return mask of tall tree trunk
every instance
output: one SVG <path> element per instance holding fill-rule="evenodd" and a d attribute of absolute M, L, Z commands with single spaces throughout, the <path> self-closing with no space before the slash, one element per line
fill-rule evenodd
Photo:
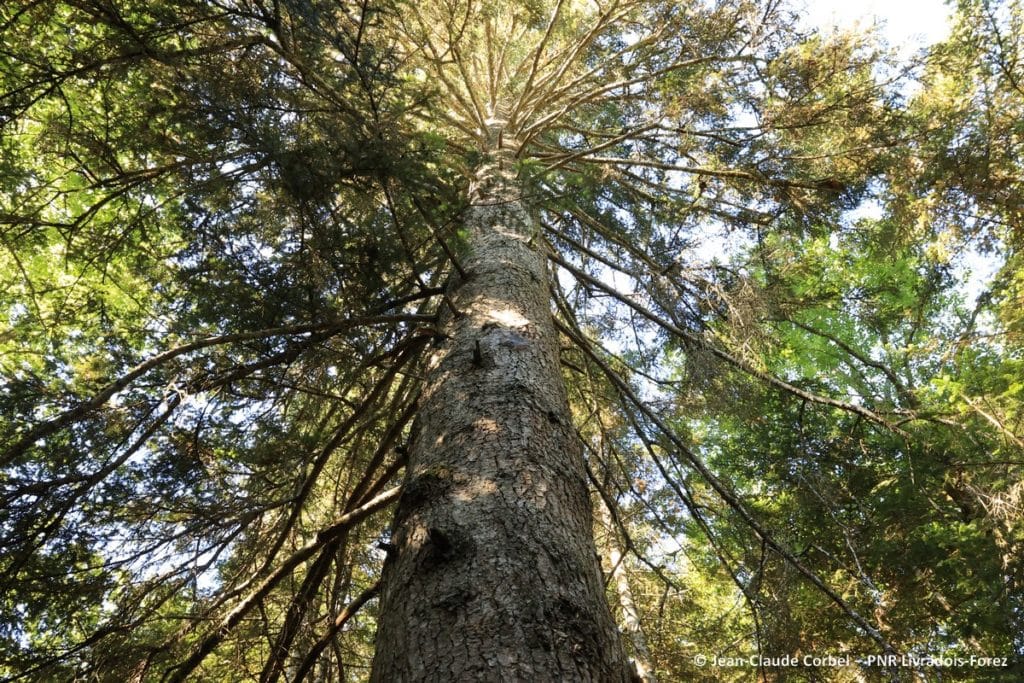
<path fill-rule="evenodd" d="M 464 262 L 467 277 L 450 291 L 457 315 L 450 315 L 443 326 L 446 339 L 433 358 L 410 450 L 406 485 L 396 513 L 392 546 L 385 564 L 372 681 L 382 683 L 433 681 L 629 681 L 631 672 L 605 598 L 593 537 L 591 505 L 580 445 L 572 424 L 560 370 L 557 335 L 551 316 L 544 257 L 538 248 L 537 224 L 523 202 L 508 153 L 497 150 L 478 173 L 470 189 L 471 204 L 465 223 L 471 252 Z"/>

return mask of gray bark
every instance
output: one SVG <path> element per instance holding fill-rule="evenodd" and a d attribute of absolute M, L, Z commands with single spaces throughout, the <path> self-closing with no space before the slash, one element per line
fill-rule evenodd
<path fill-rule="evenodd" d="M 378 683 L 476 681 L 630 681 L 631 671 L 605 598 L 593 536 L 591 505 L 580 444 L 572 424 L 559 364 L 557 335 L 551 316 L 544 256 L 537 247 L 536 223 L 522 200 L 509 157 L 498 151 L 473 181 L 465 224 L 471 252 L 463 263 L 468 276 L 449 293 L 457 311 L 444 322 L 445 339 L 432 358 L 421 408 L 414 426 L 405 487 L 396 512 L 392 542 L 384 570 L 372 681 Z"/>

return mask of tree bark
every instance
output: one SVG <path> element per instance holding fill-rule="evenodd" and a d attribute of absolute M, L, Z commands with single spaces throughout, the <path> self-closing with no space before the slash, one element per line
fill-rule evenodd
<path fill-rule="evenodd" d="M 407 477 L 399 503 L 384 569 L 372 681 L 379 683 L 434 681 L 630 681 L 631 671 L 605 598 L 593 536 L 591 504 L 580 445 L 572 423 L 560 369 L 557 334 L 551 317 L 545 259 L 538 247 L 537 225 L 523 201 L 510 156 L 498 148 L 473 180 L 465 223 L 470 250 L 463 266 L 467 276 L 453 287 L 450 296 L 457 312 L 444 322 L 445 341 L 434 354 L 410 446 Z"/>

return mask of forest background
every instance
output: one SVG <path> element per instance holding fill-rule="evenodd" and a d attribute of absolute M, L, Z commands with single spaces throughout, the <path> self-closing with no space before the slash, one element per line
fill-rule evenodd
<path fill-rule="evenodd" d="M 943 6 L 949 27 L 919 51 L 866 25 L 825 31 L 807 26 L 806 11 L 769 0 L 556 2 L 269 0 L 14 0 L 0 8 L 0 675 L 7 680 L 363 680 L 393 664 L 374 648 L 379 623 L 400 622 L 383 567 L 413 556 L 455 568 L 467 547 L 425 525 L 422 539 L 406 527 L 438 506 L 432 481 L 465 488 L 450 465 L 426 467 L 417 425 L 429 424 L 440 358 L 457 358 L 479 234 L 489 231 L 484 186 L 514 187 L 526 217 L 522 243 L 539 259 L 559 370 L 547 379 L 569 402 L 537 413 L 575 443 L 604 594 L 638 677 L 662 680 L 1020 680 L 1024 673 L 1024 350 L 1024 175 L 1024 9 L 1018 0 L 963 0 Z M 538 341 L 510 315 L 494 315 L 496 333 L 466 350 L 465 373 L 480 372 Z M 846 666 L 707 665 L 714 660 L 851 655 Z M 424 589 L 405 603 L 461 615 L 470 593 Z M 585 610 L 608 610 L 597 600 L 534 616 L 556 632 Z M 929 666 L 924 657 L 1006 658 L 1005 665 Z M 538 491 L 516 480 L 514 509 L 529 509 Z M 855 661 L 886 652 L 911 658 L 895 668 Z"/>

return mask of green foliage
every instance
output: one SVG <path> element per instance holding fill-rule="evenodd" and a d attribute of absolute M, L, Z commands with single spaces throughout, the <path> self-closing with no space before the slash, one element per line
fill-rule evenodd
<path fill-rule="evenodd" d="M 497 3 L 161 0 L 154 2 L 27 0 L 0 7 L 0 498 L 0 675 L 17 680 L 273 680 L 303 668 L 317 680 L 365 680 L 374 627 L 373 591 L 386 555 L 386 521 L 373 517 L 334 539 L 321 535 L 335 520 L 397 482 L 449 282 L 458 282 L 467 242 L 460 222 L 473 174 L 491 162 L 513 163 L 541 226 L 535 244 L 553 259 L 552 296 L 564 337 L 565 377 L 595 490 L 615 520 L 599 539 L 620 545 L 653 663 L 662 680 L 751 680 L 751 668 L 698 669 L 692 657 L 900 652 L 1011 657 L 1014 669 L 951 672 L 960 681 L 1020 673 L 1023 632 L 1024 278 L 1020 187 L 1024 112 L 1021 3 L 964 0 L 950 38 L 921 57 L 916 94 L 904 101 L 895 65 L 870 34 L 802 35 L 776 4 L 752 2 Z M 915 672 L 825 668 L 760 672 L 769 680 L 864 680 Z M 334 622 L 361 595 L 369 602 L 342 625 Z M 494 121 L 504 121 L 502 152 L 495 152 Z M 968 280 L 969 268 L 994 269 L 993 277 Z"/>

